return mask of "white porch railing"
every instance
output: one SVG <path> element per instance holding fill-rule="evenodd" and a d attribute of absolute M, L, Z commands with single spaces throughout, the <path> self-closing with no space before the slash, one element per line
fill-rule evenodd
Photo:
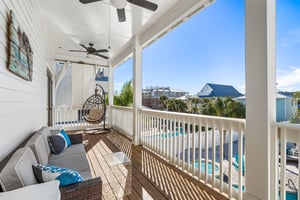
<path fill-rule="evenodd" d="M 141 144 L 145 146 L 165 159 L 170 163 L 193 175 L 205 183 L 210 185 L 215 189 L 221 193 L 226 193 L 229 198 L 242 199 L 244 188 L 244 175 L 245 165 L 243 157 L 244 147 L 244 136 L 245 120 L 241 119 L 214 117 L 210 116 L 186 114 L 170 112 L 157 111 L 142 109 L 140 112 L 140 127 L 141 131 L 140 140 Z"/>
<path fill-rule="evenodd" d="M 131 107 L 112 106 L 111 106 L 112 112 L 112 127 L 122 133 L 130 137 L 132 137 L 133 131 L 133 108 Z"/>
<path fill-rule="evenodd" d="M 300 187 L 300 182 L 299 178 L 300 170 L 298 163 L 299 157 L 298 150 L 299 152 L 300 136 L 300 124 L 282 123 L 275 123 L 275 144 L 271 152 L 274 152 L 275 168 L 274 180 L 275 184 L 275 196 L 279 197 L 278 196 L 278 187 L 279 189 L 280 200 L 291 199 L 296 199 L 300 200 L 300 195 L 296 195 Z M 283 185 L 284 187 L 280 187 Z"/>
<path fill-rule="evenodd" d="M 83 116 L 85 111 L 83 110 L 82 109 L 82 105 L 73 105 L 69 106 L 55 106 L 53 110 L 53 126 L 62 126 L 65 130 L 72 129 L 88 128 L 99 127 L 99 125 L 97 124 L 91 124 L 84 121 Z"/>

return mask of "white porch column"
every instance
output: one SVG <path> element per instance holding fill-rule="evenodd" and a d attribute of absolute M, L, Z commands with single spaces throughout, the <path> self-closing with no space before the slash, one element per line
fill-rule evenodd
<path fill-rule="evenodd" d="M 132 140 L 135 145 L 139 145 L 139 134 L 140 136 L 139 129 L 139 110 L 142 106 L 142 49 L 139 36 L 136 35 L 134 39 L 133 40 L 133 140 Z"/>
<path fill-rule="evenodd" d="M 246 194 L 244 199 L 248 200 L 257 199 L 270 200 L 277 199 L 276 194 L 272 194 L 271 185 L 271 179 L 274 175 L 272 171 L 271 158 L 272 157 L 271 146 L 272 128 L 271 123 L 275 121 L 276 117 L 276 83 L 275 50 L 275 8 L 276 4 L 275 0 L 245 0 L 246 43 L 246 113 L 246 137 L 245 141 L 246 161 Z"/>
<path fill-rule="evenodd" d="M 60 83 L 64 77 L 66 73 L 69 66 L 70 66 L 70 62 L 65 62 L 63 66 L 57 76 L 56 78 L 55 76 L 55 91 L 57 90 Z M 54 69 L 56 67 L 55 65 Z"/>
<path fill-rule="evenodd" d="M 114 93 L 114 69 L 110 62 L 109 64 L 109 68 L 108 69 L 109 71 L 108 84 L 109 82 L 108 91 L 109 89 L 108 94 L 108 103 L 109 101 L 108 110 L 108 127 L 111 128 L 112 126 L 112 109 Z"/>

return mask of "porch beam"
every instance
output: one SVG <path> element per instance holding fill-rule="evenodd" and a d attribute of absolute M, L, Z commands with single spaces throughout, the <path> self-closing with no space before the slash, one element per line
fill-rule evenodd
<path fill-rule="evenodd" d="M 99 65 L 105 67 L 109 66 L 108 65 L 108 61 L 106 60 L 93 59 L 85 58 L 76 57 L 72 56 L 64 55 L 56 54 L 58 55 L 54 55 L 54 59 L 57 60 L 62 61 L 66 60 L 64 61 L 70 61 L 72 64 L 72 62 L 80 64 L 81 63 L 83 63 L 89 65 L 96 66 L 94 65 Z"/>
<path fill-rule="evenodd" d="M 134 38 L 133 51 L 133 82 L 132 80 L 133 86 L 133 136 L 132 140 L 135 145 L 139 145 L 139 134 L 140 136 L 139 129 L 139 109 L 142 108 L 142 49 L 140 41 L 140 38 L 137 34 Z"/>
<path fill-rule="evenodd" d="M 272 189 L 273 184 L 271 179 L 275 174 L 273 170 L 274 166 L 272 164 L 271 140 L 274 135 L 272 128 L 272 124 L 276 118 L 276 85 L 275 40 L 275 24 L 276 20 L 275 13 L 276 0 L 245 0 L 245 13 L 246 35 L 245 40 L 246 62 L 245 60 L 246 68 L 246 131 L 245 147 L 246 157 L 246 192 L 244 200 L 261 199 L 267 200 L 277 199 L 276 190 Z"/>

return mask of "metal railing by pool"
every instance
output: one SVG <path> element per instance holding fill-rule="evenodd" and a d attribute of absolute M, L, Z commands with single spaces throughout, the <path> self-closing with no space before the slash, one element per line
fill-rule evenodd
<path fill-rule="evenodd" d="M 245 120 L 241 119 L 215 117 L 209 116 L 170 112 L 158 111 L 144 109 L 140 109 L 140 143 L 166 160 L 173 165 L 183 170 L 202 181 L 221 193 L 227 194 L 229 198 L 239 199 L 243 199 L 243 192 L 245 188 L 244 184 L 245 178 L 243 174 L 245 170 L 245 164 L 243 160 L 244 154 L 244 138 Z M 200 162 L 204 163 L 204 167 L 198 167 Z M 218 166 L 216 171 L 213 166 Z"/>
<path fill-rule="evenodd" d="M 275 173 L 273 177 L 274 191 L 275 195 L 279 197 L 280 200 L 300 200 L 300 195 L 297 195 L 298 191 L 300 187 L 299 173 L 300 173 L 298 152 L 291 154 L 288 148 L 292 148 L 298 151 L 300 143 L 300 124 L 293 124 L 285 122 L 274 123 L 275 131 L 275 137 L 272 138 L 276 141 L 272 141 L 273 146 L 271 152 L 274 152 L 272 159 L 274 163 L 274 171 Z"/>

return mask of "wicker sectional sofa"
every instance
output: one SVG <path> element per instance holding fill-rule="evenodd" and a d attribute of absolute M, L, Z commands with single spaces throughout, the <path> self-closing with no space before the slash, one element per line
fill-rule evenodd
<path fill-rule="evenodd" d="M 43 127 L 32 135 L 24 147 L 18 149 L 10 158 L 0 174 L 0 182 L 2 191 L 10 191 L 24 186 L 36 184 L 38 183 L 35 177 L 32 169 L 32 165 L 37 163 L 54 165 L 59 167 L 72 169 L 78 171 L 84 181 L 71 185 L 60 187 L 61 197 L 62 200 L 75 199 L 81 200 L 86 199 L 92 200 L 97 199 L 101 199 L 102 195 L 102 182 L 100 177 L 92 178 L 84 146 L 82 142 L 83 141 L 82 134 L 69 135 L 72 145 L 59 154 L 52 154 L 49 147 L 47 138 L 52 134 L 49 127 Z"/>

